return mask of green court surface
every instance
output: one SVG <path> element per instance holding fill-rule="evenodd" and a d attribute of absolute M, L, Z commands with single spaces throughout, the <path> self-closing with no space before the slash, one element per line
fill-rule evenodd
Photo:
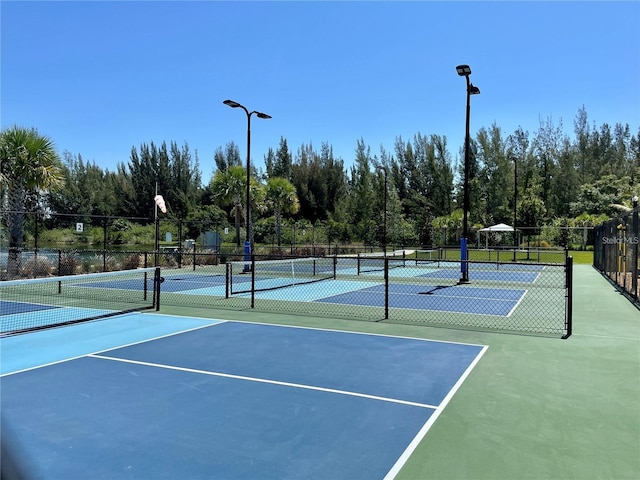
<path fill-rule="evenodd" d="M 192 308 L 162 305 L 162 313 L 367 332 L 489 345 L 487 352 L 397 475 L 397 480 L 448 479 L 640 479 L 640 312 L 589 265 L 575 265 L 574 269 L 573 334 L 568 340 L 409 325 L 387 324 L 269 313 Z"/>

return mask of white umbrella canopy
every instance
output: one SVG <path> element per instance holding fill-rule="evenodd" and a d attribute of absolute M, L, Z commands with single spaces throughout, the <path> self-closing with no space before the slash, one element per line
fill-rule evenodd
<path fill-rule="evenodd" d="M 513 232 L 514 228 L 513 227 L 503 223 L 498 224 L 478 230 L 481 232 Z"/>
<path fill-rule="evenodd" d="M 495 225 L 488 227 L 480 229 L 479 232 L 484 232 L 486 235 L 485 246 L 488 250 L 488 242 L 489 234 L 495 232 L 512 232 L 515 230 L 512 226 L 502 223 L 500 223 Z"/>

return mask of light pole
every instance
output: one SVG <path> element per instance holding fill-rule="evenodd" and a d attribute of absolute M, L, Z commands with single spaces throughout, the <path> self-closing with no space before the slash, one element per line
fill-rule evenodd
<path fill-rule="evenodd" d="M 471 68 L 467 65 L 459 65 L 455 68 L 459 76 L 464 76 L 466 80 L 466 123 L 465 138 L 464 161 L 464 175 L 463 198 L 463 236 L 461 239 L 461 277 L 458 283 L 469 283 L 468 266 L 468 253 L 467 249 L 468 235 L 468 215 L 470 208 L 469 189 L 470 161 L 469 157 L 470 141 L 470 136 L 469 132 L 470 126 L 470 96 L 474 94 L 479 94 L 480 90 L 470 82 Z"/>
<path fill-rule="evenodd" d="M 224 100 L 223 103 L 233 108 L 239 108 L 243 109 L 247 117 L 247 150 L 246 195 L 246 229 L 245 252 L 245 260 L 250 260 L 246 257 L 251 255 L 252 250 L 251 246 L 250 225 L 250 163 L 251 117 L 254 113 L 258 118 L 265 119 L 273 118 L 270 115 L 256 111 L 250 111 L 244 106 L 239 103 L 232 100 Z"/>
<path fill-rule="evenodd" d="M 383 229 L 383 252 L 386 257 L 387 245 L 387 201 L 388 179 L 388 169 L 384 166 L 379 166 L 375 168 L 383 171 L 384 175 L 384 198 L 383 202 L 384 206 Z"/>

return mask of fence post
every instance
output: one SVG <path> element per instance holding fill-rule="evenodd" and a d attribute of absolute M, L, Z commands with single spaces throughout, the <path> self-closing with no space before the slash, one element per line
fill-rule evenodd
<path fill-rule="evenodd" d="M 182 268 L 183 258 L 183 249 L 182 228 L 182 219 L 179 219 L 178 222 L 178 268 Z"/>
<path fill-rule="evenodd" d="M 631 268 L 632 280 L 633 298 L 638 302 L 638 276 L 640 272 L 638 270 L 638 243 L 639 239 L 638 210 L 638 196 L 633 196 L 633 210 L 632 225 L 633 235 L 632 239 L 633 245 L 633 264 Z"/>
<path fill-rule="evenodd" d="M 572 308 L 573 286 L 573 256 L 567 256 L 565 264 L 565 313 L 565 334 L 560 338 L 567 339 L 572 333 Z"/>
<path fill-rule="evenodd" d="M 106 267 L 107 245 L 107 217 L 103 217 L 103 272 L 106 272 L 107 268 Z"/>

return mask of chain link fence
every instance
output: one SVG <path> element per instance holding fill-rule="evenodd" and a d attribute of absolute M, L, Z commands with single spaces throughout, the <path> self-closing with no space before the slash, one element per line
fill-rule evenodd
<path fill-rule="evenodd" d="M 594 267 L 606 277 L 636 305 L 640 308 L 640 293 L 638 284 L 639 268 L 638 255 L 639 241 L 638 210 L 637 205 L 632 212 L 610 220 L 597 227 L 595 231 L 596 242 L 594 252 Z"/>
<path fill-rule="evenodd" d="M 247 257 L 236 230 L 206 222 L 163 219 L 61 215 L 38 216 L 22 212 L 25 235 L 9 240 L 10 223 L 4 220 L 0 229 L 0 279 L 4 280 L 118 271 L 160 266 L 167 280 L 162 289 L 165 304 L 210 308 L 252 309 L 285 313 L 502 331 L 567 337 L 571 330 L 571 264 L 566 249 L 550 247 L 538 239 L 562 234 L 562 229 L 545 233 L 536 229 L 524 238 L 518 237 L 517 247 L 510 246 L 505 233 L 478 241 L 478 248 L 470 248 L 468 256 L 469 285 L 459 285 L 461 268 L 459 247 L 398 250 L 392 246 L 332 244 L 315 226 L 296 227 L 290 231 L 290 245 L 255 244 L 253 254 Z M 621 232 L 631 230 L 626 219 L 613 237 L 612 231 L 598 238 L 597 262 L 603 259 L 609 276 L 637 295 L 637 275 L 629 274 L 633 264 L 637 274 L 637 253 L 629 253 L 626 245 L 633 244 Z M 260 284 L 284 277 L 304 278 L 310 274 L 297 263 L 314 262 L 322 261 L 326 276 L 326 262 L 335 262 L 335 272 L 329 282 L 320 283 L 309 294 L 309 287 L 299 286 L 292 289 L 268 288 L 269 293 L 248 282 L 257 271 Z M 284 272 L 265 272 L 264 265 L 274 261 L 285 261 Z M 244 281 L 244 288 L 233 290 L 232 278 Z M 378 268 L 361 268 L 365 259 Z M 588 232 L 582 229 L 583 238 L 587 240 Z M 95 248 L 74 248 L 80 244 Z"/>
<path fill-rule="evenodd" d="M 165 217 L 154 219 L 135 217 L 58 214 L 42 212 L 15 212 L 2 210 L 0 226 L 0 280 L 44 277 L 54 275 L 112 271 L 130 268 L 136 264 L 147 266 L 179 267 L 202 264 L 223 263 L 244 253 L 244 229 L 208 221 L 175 219 Z M 291 222 L 283 225 L 280 245 L 275 239 L 273 225 L 256 236 L 254 253 L 268 255 L 294 254 L 306 256 L 371 252 L 381 250 L 381 245 L 355 245 L 338 243 L 330 236 L 324 223 Z M 20 224 L 19 233 L 13 226 Z"/>
<path fill-rule="evenodd" d="M 229 260 L 226 264 L 206 265 L 199 261 L 197 266 L 163 270 L 162 305 L 275 312 L 284 314 L 353 319 L 375 322 L 412 324 L 524 334 L 555 336 L 565 338 L 571 335 L 572 259 L 564 252 L 558 253 L 557 262 L 524 262 L 468 261 L 469 284 L 460 284 L 461 262 L 441 258 L 441 251 L 404 251 L 393 256 L 349 255 L 334 255 L 322 257 L 268 256 L 253 255 Z"/>

